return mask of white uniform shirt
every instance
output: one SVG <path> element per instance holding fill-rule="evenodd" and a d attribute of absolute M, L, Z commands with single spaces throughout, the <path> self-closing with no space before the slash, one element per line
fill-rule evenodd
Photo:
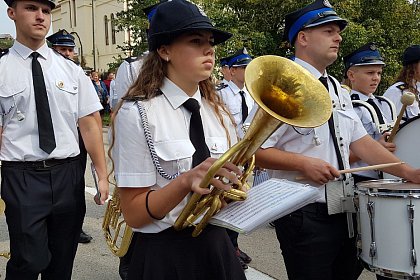
<path fill-rule="evenodd" d="M 136 80 L 139 74 L 143 61 L 143 59 L 138 59 L 130 63 L 125 60 L 122 62 L 117 71 L 117 74 L 115 80 L 115 92 L 114 96 L 111 95 L 112 100 L 111 101 L 111 108 L 113 108 L 118 102 L 127 92 L 129 88 Z"/>
<path fill-rule="evenodd" d="M 32 74 L 32 58 L 30 54 L 34 51 L 16 41 L 9 51 L 9 53 L 0 58 L 0 101 L 1 125 L 3 129 L 2 140 L 0 152 L 0 161 L 31 161 L 44 160 L 48 158 L 66 158 L 78 155 L 79 151 L 77 125 L 78 119 L 101 109 L 101 105 L 91 81 L 85 74 L 82 68 L 52 50 L 45 44 L 36 51 L 41 55 L 38 59 L 42 67 L 50 108 L 56 143 L 56 148 L 49 155 L 39 148 L 39 139 L 36 108 L 34 94 Z M 18 110 L 26 117 L 23 121 L 18 119 Z"/>
<path fill-rule="evenodd" d="M 242 138 L 244 134 L 243 135 L 242 124 L 243 124 L 242 119 L 242 98 L 240 92 L 241 90 L 245 92 L 245 101 L 247 105 L 248 109 L 248 114 L 250 113 L 254 105 L 254 101 L 245 87 L 243 89 L 239 89 L 237 85 L 233 81 L 229 81 L 227 84 L 228 86 L 220 90 L 219 93 L 224 103 L 233 117 L 237 126 L 238 135 Z"/>
<path fill-rule="evenodd" d="M 375 124 L 369 111 L 366 107 L 362 106 L 358 106 L 354 108 L 368 134 L 374 139 L 378 141 L 382 135 Z M 380 110 L 385 123 L 391 123 L 393 122 L 391 109 L 389 105 L 386 101 L 381 101 L 372 94 L 368 96 L 359 92 L 352 90 L 350 94 L 356 94 L 359 98 L 359 100 L 367 102 L 369 98 L 373 100 Z M 370 171 L 356 172 L 355 174 L 368 177 L 375 178 L 379 178 L 377 171 L 371 170 Z M 363 167 L 369 165 L 361 161 L 359 161 L 351 164 L 351 168 Z"/>
<path fill-rule="evenodd" d="M 299 128 L 284 124 L 275 132 L 274 132 L 262 146 L 264 149 L 273 147 L 277 149 L 300 154 L 310 157 L 319 158 L 329 163 L 338 169 L 338 162 L 332 138 L 329 131 L 328 122 L 319 127 L 313 128 Z M 339 96 L 337 97 L 330 79 L 328 79 L 329 91 L 331 99 L 334 100 L 335 104 L 340 104 L 339 109 L 337 110 L 341 135 L 344 146 L 344 156 L 343 160 L 345 167 L 349 167 L 349 149 L 350 143 L 355 141 L 366 135 L 366 131 L 357 115 L 353 109 L 349 94 L 342 89 L 337 80 L 333 79 L 336 84 Z M 283 178 L 296 182 L 296 178 L 303 175 L 297 171 L 268 170 L 270 178 Z M 322 74 L 311 65 L 297 58 L 295 62 L 299 64 L 309 71 L 315 78 L 319 79 Z M 321 198 L 318 202 L 325 202 L 325 186 L 318 186 L 319 193 Z M 315 138 L 320 139 L 317 146 Z"/>
<path fill-rule="evenodd" d="M 189 137 L 189 125 L 191 113 L 181 105 L 190 97 L 167 78 L 161 88 L 162 94 L 142 103 L 148 118 L 150 132 L 154 141 L 154 146 L 162 167 L 169 175 L 190 170 L 192 165 L 192 156 L 195 151 Z M 151 187 L 155 189 L 162 188 L 170 182 L 159 175 L 151 159 L 137 107 L 133 101 L 127 101 L 122 106 L 115 120 L 115 144 L 112 152 L 115 165 L 115 174 L 118 187 Z M 201 106 L 200 110 L 206 142 L 212 157 L 220 157 L 229 147 L 225 132 L 210 104 L 202 98 L 198 89 L 193 98 L 199 101 Z M 172 226 L 186 204 L 190 196 L 190 194 L 163 219 L 134 230 L 147 233 L 160 232 Z M 229 131 L 232 145 L 236 143 L 236 136 L 235 127 L 225 113 L 223 117 Z"/>
<path fill-rule="evenodd" d="M 382 96 L 389 98 L 395 105 L 396 109 L 397 116 L 400 112 L 402 107 L 401 98 L 403 91 L 397 87 L 404 84 L 402 83 L 404 82 L 397 82 L 389 87 Z M 412 105 L 406 107 L 406 110 L 403 116 L 409 119 L 419 115 L 420 112 L 418 100 L 418 96 L 417 95 L 416 99 Z M 418 89 L 420 89 L 420 82 L 417 82 L 416 87 Z"/>

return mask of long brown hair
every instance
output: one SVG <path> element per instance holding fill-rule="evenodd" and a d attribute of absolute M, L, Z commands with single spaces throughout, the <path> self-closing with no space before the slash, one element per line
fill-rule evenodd
<path fill-rule="evenodd" d="M 112 169 L 108 177 L 109 180 L 109 177 L 114 170 L 114 163 L 112 159 L 111 151 L 114 145 L 115 135 L 114 123 L 113 120 L 116 116 L 124 101 L 125 100 L 149 100 L 161 94 L 160 89 L 167 74 L 167 62 L 162 59 L 156 51 L 151 51 L 144 59 L 140 72 L 135 82 L 131 85 L 126 94 L 118 104 L 114 115 L 111 121 L 112 139 L 108 151 L 108 155 L 112 162 Z M 199 88 L 202 96 L 212 107 L 225 131 L 229 147 L 231 146 L 231 138 L 226 124 L 223 118 L 223 114 L 228 115 L 232 124 L 236 126 L 233 118 L 221 100 L 220 96 L 216 92 L 215 84 L 210 76 L 205 80 L 199 82 Z"/>
<path fill-rule="evenodd" d="M 418 63 L 420 63 L 420 61 L 416 63 L 410 64 L 403 67 L 400 72 L 396 79 L 396 82 L 402 82 L 408 86 L 408 89 L 414 93 L 419 93 L 419 89 L 416 88 L 416 82 L 419 82 L 414 79 L 415 75 L 415 69 Z"/>

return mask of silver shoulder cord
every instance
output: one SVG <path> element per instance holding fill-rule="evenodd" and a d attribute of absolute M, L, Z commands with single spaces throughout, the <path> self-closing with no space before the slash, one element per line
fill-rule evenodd
<path fill-rule="evenodd" d="M 150 132 L 149 127 L 147 116 L 142 105 L 141 105 L 139 101 L 136 101 L 135 103 L 138 109 L 141 120 L 142 126 L 144 130 L 144 133 L 153 163 L 158 173 L 164 178 L 168 180 L 172 180 L 176 178 L 180 175 L 180 174 L 179 170 L 176 174 L 170 175 L 164 171 L 160 164 L 159 159 L 157 155 L 154 147 L 154 143 Z"/>

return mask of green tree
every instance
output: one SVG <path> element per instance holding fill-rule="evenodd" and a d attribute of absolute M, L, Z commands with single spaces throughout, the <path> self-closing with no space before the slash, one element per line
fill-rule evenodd
<path fill-rule="evenodd" d="M 420 1 L 398 0 L 337 0 L 331 2 L 339 15 L 349 21 L 348 28 L 342 33 L 343 41 L 341 47 L 339 59 L 329 68 L 329 72 L 338 78 L 342 78 L 343 68 L 342 57 L 364 44 L 371 41 L 377 44 L 387 64 L 383 76 L 383 80 L 378 91 L 380 94 L 392 83 L 401 66 L 401 56 L 405 48 L 413 44 L 420 44 Z M 293 0 L 196 0 L 192 2 L 200 6 L 213 21 L 218 28 L 231 32 L 234 36 L 227 42 L 217 47 L 216 52 L 216 59 L 231 54 L 237 49 L 245 46 L 253 57 L 269 54 L 288 56 L 292 55 L 293 49 L 282 40 L 284 28 L 285 15 L 312 2 L 312 0 L 297 1 Z M 147 36 L 146 31 L 148 24 L 147 19 L 141 8 L 157 3 L 157 0 L 139 0 L 129 2 L 129 10 L 118 13 L 118 28 L 130 30 L 132 40 L 119 47 L 123 50 L 129 50 L 136 56 L 147 49 Z"/>

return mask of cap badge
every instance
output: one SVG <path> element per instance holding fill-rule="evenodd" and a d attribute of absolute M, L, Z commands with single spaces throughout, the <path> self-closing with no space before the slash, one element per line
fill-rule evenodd
<path fill-rule="evenodd" d="M 218 149 L 216 142 L 211 148 L 212 151 L 217 151 Z"/>
<path fill-rule="evenodd" d="M 331 8 L 332 8 L 332 6 L 328 0 L 324 0 L 323 2 L 324 6 Z"/>
<path fill-rule="evenodd" d="M 375 44 L 374 46 L 373 44 L 369 46 L 370 50 L 374 51 L 378 49 L 377 48 Z"/>
<path fill-rule="evenodd" d="M 246 48 L 244 46 L 243 50 L 243 54 L 249 55 L 248 54 L 248 52 Z"/>

